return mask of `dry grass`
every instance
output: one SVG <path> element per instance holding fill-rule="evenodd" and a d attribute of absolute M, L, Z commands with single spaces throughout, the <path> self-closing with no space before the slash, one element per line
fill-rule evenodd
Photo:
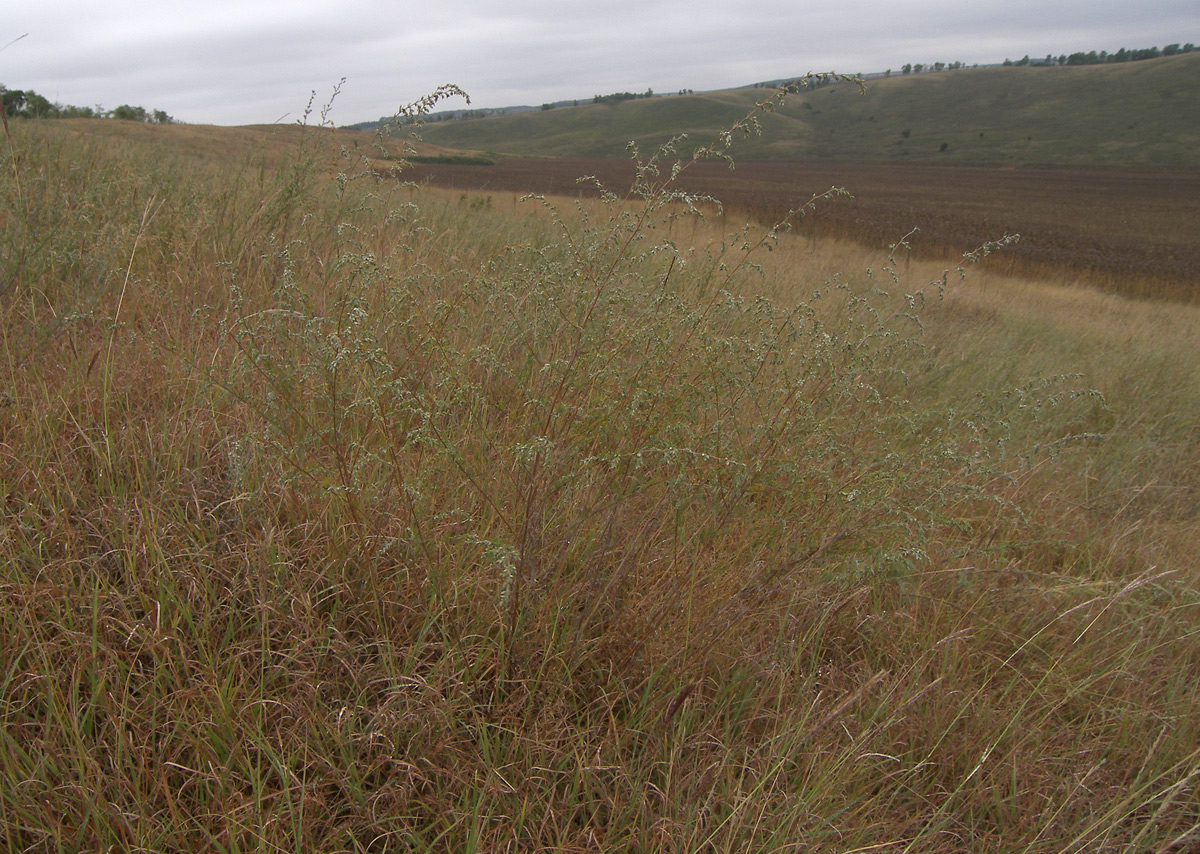
<path fill-rule="evenodd" d="M 984 273 L 960 283 L 922 260 L 884 260 L 853 245 L 675 219 L 679 198 L 555 208 L 358 179 L 353 145 L 312 135 L 288 154 L 233 131 L 218 157 L 189 129 L 139 130 L 118 146 L 50 123 L 16 126 L 3 154 L 4 273 L 0 685 L 0 844 L 8 850 L 349 851 L 1183 851 L 1199 825 L 1196 555 L 1197 421 L 1194 312 Z"/>

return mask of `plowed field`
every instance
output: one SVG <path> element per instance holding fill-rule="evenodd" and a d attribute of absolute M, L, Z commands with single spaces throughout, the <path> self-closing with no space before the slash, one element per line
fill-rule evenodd
<path fill-rule="evenodd" d="M 800 232 L 845 237 L 885 246 L 917 227 L 911 245 L 919 255 L 954 258 L 988 240 L 1012 233 L 1021 234 L 1020 243 L 1003 251 L 1010 272 L 1081 277 L 1086 282 L 1134 294 L 1190 300 L 1200 299 L 1200 170 L 959 166 L 831 162 L 745 161 L 731 171 L 723 162 L 698 162 L 679 179 L 688 191 L 710 194 L 724 202 L 726 215 L 768 224 L 833 186 L 846 188 L 855 198 L 826 201 L 796 226 Z M 576 182 L 580 176 L 594 176 L 622 196 L 633 181 L 634 164 L 621 160 L 505 158 L 490 166 L 416 164 L 405 174 L 408 179 L 466 191 L 583 195 L 595 194 L 594 187 Z"/>

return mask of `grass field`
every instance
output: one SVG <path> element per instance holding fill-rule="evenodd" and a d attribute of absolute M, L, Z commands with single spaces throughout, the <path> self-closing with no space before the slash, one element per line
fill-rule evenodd
<path fill-rule="evenodd" d="M 5 139 L 0 194 L 0 500 L 0 847 L 13 851 L 490 851 L 1187 852 L 1200 840 L 1199 362 L 1200 308 L 1009 275 L 1008 246 L 986 246 L 963 269 L 833 239 L 684 214 L 690 197 L 645 175 L 630 198 L 516 202 L 510 194 L 414 187 L 364 170 L 359 137 L 293 128 L 228 130 L 47 122 L 14 124 Z"/>
<path fill-rule="evenodd" d="M 1200 167 L 1200 101 L 1190 96 L 1200 85 L 1200 52 L 1152 60 L 1096 66 L 977 68 L 870 79 L 864 92 L 848 81 L 795 94 L 773 113 L 762 117 L 763 135 L 739 141 L 739 159 L 912 161 L 946 163 L 999 163 L 1074 165 L 1147 165 Z M 762 88 L 624 101 L 615 105 L 590 104 L 481 119 L 433 123 L 424 132 L 428 141 L 451 147 L 527 156 L 622 157 L 630 140 L 649 153 L 677 134 L 692 134 L 688 156 L 771 92 Z M 796 69 L 797 76 L 819 69 Z"/>

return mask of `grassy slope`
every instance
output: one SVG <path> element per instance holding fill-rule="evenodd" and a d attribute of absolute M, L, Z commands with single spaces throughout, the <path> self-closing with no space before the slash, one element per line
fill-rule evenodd
<path fill-rule="evenodd" d="M 299 851 L 787 851 L 1057 852 L 1186 850 L 1200 819 L 1194 795 L 1200 739 L 1196 364 L 1197 311 L 1000 279 L 954 287 L 915 324 L 906 300 L 941 270 L 781 235 L 753 275 L 738 249 L 759 239 L 653 209 L 594 208 L 589 225 L 573 208 L 556 226 L 540 207 L 325 177 L 356 170 L 318 137 L 301 154 L 232 134 L 45 122 L 14 127 L 0 176 L 0 636 L 0 849 L 9 850 Z M 679 254 L 650 250 L 669 235 Z"/>
<path fill-rule="evenodd" d="M 1091 67 L 1020 67 L 969 69 L 870 80 L 865 96 L 845 83 L 794 96 L 777 115 L 765 119 L 763 139 L 740 142 L 737 150 L 742 158 L 898 158 L 970 161 L 1200 165 L 1200 101 L 1193 96 L 1200 84 L 1200 52 L 1150 61 Z M 427 140 L 451 147 L 519 154 L 590 156 L 620 156 L 631 139 L 647 152 L 675 134 L 688 132 L 695 141 L 706 141 L 766 94 L 764 90 L 733 91 L 630 101 L 613 106 L 592 105 L 428 126 L 423 134 Z"/>

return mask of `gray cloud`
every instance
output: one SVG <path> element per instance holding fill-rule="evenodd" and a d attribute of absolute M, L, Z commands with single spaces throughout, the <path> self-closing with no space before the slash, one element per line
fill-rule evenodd
<path fill-rule="evenodd" d="M 0 42 L 29 34 L 0 53 L 0 83 L 34 90 L 63 103 L 112 107 L 124 102 L 162 109 L 185 121 L 224 124 L 267 122 L 298 117 L 313 90 L 323 99 L 342 76 L 348 78 L 333 111 L 335 121 L 350 122 L 379 117 L 449 81 L 464 87 L 477 107 L 533 104 L 615 91 L 715 89 L 818 70 L 868 72 L 900 67 L 904 62 L 963 61 L 969 64 L 1077 51 L 1143 47 L 1198 40 L 1200 20 L 1193 0 L 1143 0 L 1139 3 L 1026 0 L 972 4 L 944 0 L 862 1 L 855 5 L 769 0 L 752 5 L 621 0 L 602 4 L 552 0 L 516 0 L 503 6 L 481 0 L 447 0 L 441 3 L 311 0 L 200 0 L 184 7 L 140 0 L 99 3 L 39 0 L 8 16 Z"/>

